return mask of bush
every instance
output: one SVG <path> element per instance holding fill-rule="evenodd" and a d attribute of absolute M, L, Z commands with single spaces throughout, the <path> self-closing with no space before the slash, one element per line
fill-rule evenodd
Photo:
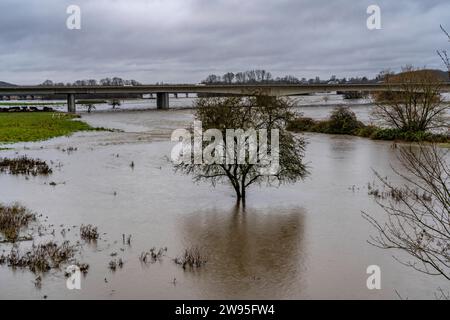
<path fill-rule="evenodd" d="M 314 128 L 317 123 L 317 121 L 316 121 L 311 118 L 300 117 L 293 120 L 288 123 L 287 130 L 294 131 L 310 131 Z"/>
<path fill-rule="evenodd" d="M 375 140 L 400 140 L 410 142 L 424 142 L 447 143 L 449 140 L 449 136 L 441 134 L 433 134 L 429 132 L 421 131 L 414 132 L 410 131 L 402 131 L 398 129 L 383 129 L 379 128 L 374 130 L 372 134 L 368 137 Z M 359 134 L 357 135 L 364 136 Z"/>
<path fill-rule="evenodd" d="M 316 121 L 310 118 L 306 118 L 300 117 L 290 122 L 288 126 L 288 130 L 297 131 L 302 131 L 323 133 L 332 134 L 347 134 L 354 135 L 357 130 L 364 127 L 363 123 L 357 120 L 356 114 L 349 109 L 350 108 L 340 106 L 336 108 L 331 112 L 329 120 L 321 121 Z"/>
<path fill-rule="evenodd" d="M 356 130 L 355 134 L 360 137 L 371 138 L 380 128 L 377 127 L 373 125 L 366 125 L 368 126 L 364 126 Z"/>
<path fill-rule="evenodd" d="M 334 109 L 331 113 L 326 130 L 326 133 L 335 134 L 354 134 L 356 130 L 364 126 L 361 122 L 357 120 L 356 114 L 347 107 L 340 106 Z"/>
<path fill-rule="evenodd" d="M 332 111 L 329 120 L 317 121 L 310 118 L 306 118 L 300 117 L 289 122 L 288 126 L 288 130 L 295 131 L 315 132 L 329 134 L 345 134 L 374 139 L 375 140 L 400 140 L 410 142 L 422 142 L 449 143 L 450 137 L 448 134 L 435 134 L 424 131 L 406 131 L 395 128 L 382 128 L 372 125 L 365 125 L 357 119 L 356 115 L 348 107 L 337 107 Z"/>
<path fill-rule="evenodd" d="M 396 129 L 377 129 L 379 130 L 375 130 L 370 137 L 371 139 L 380 140 L 386 140 L 390 141 L 391 140 L 397 140 L 400 134 L 400 130 Z"/>

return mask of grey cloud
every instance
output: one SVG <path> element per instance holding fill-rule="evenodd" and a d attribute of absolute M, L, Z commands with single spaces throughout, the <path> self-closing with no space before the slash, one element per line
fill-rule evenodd
<path fill-rule="evenodd" d="M 440 33 L 439 24 L 446 24 L 450 19 L 450 3 L 445 0 L 422 1 L 418 0 L 337 0 L 331 1 L 295 0 L 85 0 L 1 0 L 0 5 L 0 80 L 28 84 L 41 82 L 48 78 L 58 81 L 71 81 L 81 78 L 97 78 L 115 75 L 148 83 L 159 81 L 172 82 L 197 82 L 210 73 L 245 70 L 251 68 L 265 68 L 277 75 L 292 74 L 299 77 L 311 77 L 318 75 L 325 78 L 333 74 L 340 76 L 373 75 L 386 68 L 397 69 L 406 64 L 436 68 L 443 68 L 434 50 L 447 47 L 446 38 Z M 69 4 L 78 4 L 82 10 L 82 30 L 74 31 L 65 29 L 66 9 Z M 382 11 L 382 30 L 370 31 L 366 28 L 366 7 L 371 4 L 378 4 Z"/>

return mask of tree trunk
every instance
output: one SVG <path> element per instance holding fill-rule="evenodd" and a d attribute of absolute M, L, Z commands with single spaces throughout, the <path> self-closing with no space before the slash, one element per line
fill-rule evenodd
<path fill-rule="evenodd" d="M 242 199 L 242 195 L 240 189 L 240 187 L 238 186 L 234 186 L 234 187 L 236 194 L 237 199 L 237 203 L 240 203 Z"/>
<path fill-rule="evenodd" d="M 241 192 L 241 201 L 244 207 L 245 207 L 246 195 L 246 189 L 245 185 L 242 185 Z"/>

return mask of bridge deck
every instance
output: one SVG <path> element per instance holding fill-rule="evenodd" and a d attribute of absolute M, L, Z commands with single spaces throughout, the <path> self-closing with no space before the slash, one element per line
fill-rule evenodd
<path fill-rule="evenodd" d="M 75 112 L 74 96 L 78 94 L 142 94 L 157 93 L 158 108 L 168 108 L 168 94 L 189 93 L 231 94 L 236 95 L 245 95 L 266 94 L 272 96 L 288 96 L 292 95 L 314 93 L 338 91 L 389 91 L 387 90 L 401 91 L 404 85 L 400 84 L 387 84 L 379 83 L 377 84 L 341 84 L 287 85 L 283 84 L 223 85 L 184 84 L 180 85 L 150 85 L 128 86 L 30 86 L 0 87 L 0 96 L 21 95 L 67 95 L 69 112 Z M 441 83 L 440 88 L 440 92 L 450 92 L 450 83 Z"/>

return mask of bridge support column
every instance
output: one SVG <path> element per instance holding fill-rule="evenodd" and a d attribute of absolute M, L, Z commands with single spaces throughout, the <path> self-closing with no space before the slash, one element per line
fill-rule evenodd
<path fill-rule="evenodd" d="M 157 109 L 168 109 L 169 107 L 169 94 L 167 93 L 157 93 Z"/>
<path fill-rule="evenodd" d="M 76 113 L 76 108 L 75 95 L 73 94 L 68 94 L 67 97 L 67 101 L 68 113 Z"/>

